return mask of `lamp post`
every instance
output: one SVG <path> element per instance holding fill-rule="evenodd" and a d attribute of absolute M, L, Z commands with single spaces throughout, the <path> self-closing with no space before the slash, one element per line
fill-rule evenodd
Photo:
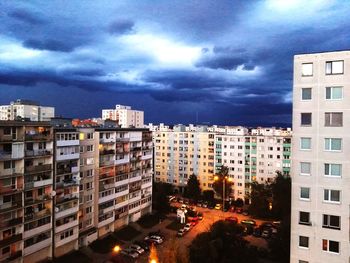
<path fill-rule="evenodd" d="M 224 176 L 222 180 L 223 182 L 223 201 L 222 210 L 224 213 L 225 201 L 225 182 L 227 181 L 231 182 L 232 181 L 232 177 L 231 179 L 230 177 L 226 175 L 227 176 Z M 220 180 L 219 179 L 219 176 L 215 176 L 214 179 L 216 181 Z"/>

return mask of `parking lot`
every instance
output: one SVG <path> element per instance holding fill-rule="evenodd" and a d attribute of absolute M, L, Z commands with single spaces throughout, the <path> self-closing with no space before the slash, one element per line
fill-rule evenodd
<path fill-rule="evenodd" d="M 150 232 L 159 231 L 164 238 L 164 243 L 155 245 L 158 256 L 160 262 L 166 262 L 166 258 L 169 257 L 169 253 L 173 253 L 175 249 L 180 254 L 188 253 L 188 248 L 192 241 L 199 233 L 207 231 L 213 223 L 219 220 L 224 220 L 229 217 L 233 217 L 237 218 L 239 223 L 243 220 L 247 220 L 252 219 L 248 216 L 232 212 L 206 208 L 200 207 L 195 207 L 196 211 L 203 214 L 203 220 L 200 221 L 181 237 L 177 237 L 177 229 L 169 229 L 169 225 L 174 224 L 174 221 L 177 221 L 177 217 L 175 213 L 169 214 L 168 218 L 151 229 L 145 230 L 137 237 L 137 240 L 143 240 Z M 265 238 L 248 235 L 244 237 L 252 245 L 262 248 L 267 248 L 267 241 Z M 140 255 L 135 259 L 123 256 L 123 262 L 134 262 L 145 263 L 149 261 L 149 252 L 146 252 Z M 256 226 L 259 226 L 267 222 L 255 218 Z M 171 202 L 172 206 L 181 207 L 183 203 Z M 124 248 L 128 247 L 133 241 L 125 243 Z M 103 260 L 98 262 L 104 262 Z M 121 256 L 119 255 L 114 258 Z"/>

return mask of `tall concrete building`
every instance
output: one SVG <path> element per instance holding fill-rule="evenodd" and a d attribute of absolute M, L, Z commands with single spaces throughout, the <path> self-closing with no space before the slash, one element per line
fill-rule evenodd
<path fill-rule="evenodd" d="M 120 104 L 116 105 L 115 109 L 103 109 L 102 112 L 102 119 L 104 120 L 108 120 L 106 119 L 117 121 L 119 125 L 123 128 L 135 127 L 136 128 L 143 128 L 144 126 L 144 112 L 142 111 L 134 110 L 129 106 L 118 105 Z"/>
<path fill-rule="evenodd" d="M 350 178 L 347 172 L 350 167 L 350 140 L 349 133 L 350 123 L 347 117 L 350 107 L 350 94 L 348 88 L 350 81 L 350 51 L 340 51 L 325 53 L 298 55 L 294 57 L 293 119 L 292 170 L 292 206 L 291 229 L 291 263 L 349 262 L 350 258 L 349 228 Z"/>
<path fill-rule="evenodd" d="M 18 100 L 11 102 L 10 105 L 0 105 L 0 120 L 15 120 L 19 118 L 25 119 L 31 121 L 50 121 L 50 119 L 54 117 L 55 113 L 55 107 L 40 106 L 37 102 L 28 100 L 24 100 L 18 99 Z"/>
<path fill-rule="evenodd" d="M 153 153 L 152 134 L 148 129 L 101 127 L 72 127 L 69 119 L 56 119 L 51 122 L 0 121 L 0 262 L 37 262 L 61 256 L 86 245 L 138 219 L 151 211 L 152 195 L 152 159 Z"/>
<path fill-rule="evenodd" d="M 256 181 L 260 183 L 273 181 L 277 170 L 285 174 L 289 174 L 290 168 L 291 129 L 264 128 L 250 129 L 239 126 L 235 127 L 229 126 L 222 127 L 216 126 L 190 126 L 177 125 L 172 128 L 162 125 L 156 126 L 150 125 L 149 127 L 154 133 L 155 157 L 155 180 L 174 184 L 181 192 L 187 184 L 187 180 L 191 174 L 197 175 L 202 190 L 212 190 L 212 185 L 214 181 L 214 176 L 220 169 L 223 164 L 229 168 L 229 174 L 233 181 L 231 197 L 245 199 L 250 192 L 250 183 Z"/>

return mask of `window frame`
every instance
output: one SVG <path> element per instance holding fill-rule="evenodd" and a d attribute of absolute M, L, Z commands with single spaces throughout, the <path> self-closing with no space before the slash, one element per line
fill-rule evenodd
<path fill-rule="evenodd" d="M 332 240 L 326 239 L 322 239 L 322 251 L 335 254 L 340 254 L 340 243 L 341 242 Z M 338 250 L 337 252 L 333 251 L 330 251 L 330 242 L 338 243 Z M 326 246 L 326 250 L 324 244 L 325 240 L 327 242 Z"/>
<path fill-rule="evenodd" d="M 330 87 L 325 87 L 326 91 L 325 89 L 325 100 L 328 101 L 339 101 L 343 99 L 344 97 L 344 87 L 342 86 L 328 86 Z M 341 98 L 334 99 L 332 95 L 333 95 L 333 91 L 332 89 L 334 88 L 341 88 L 341 96 L 342 94 Z M 327 96 L 327 88 L 331 89 L 330 90 L 330 97 L 332 97 L 328 99 Z"/>
<path fill-rule="evenodd" d="M 312 167 L 311 169 L 312 165 L 311 162 L 300 162 L 300 168 L 299 166 L 300 170 L 300 175 L 305 176 L 311 176 L 311 171 Z M 309 164 L 309 173 L 303 173 L 302 170 L 302 164 Z"/>
<path fill-rule="evenodd" d="M 325 112 L 324 115 L 324 127 L 343 127 L 344 120 L 344 116 L 343 112 Z M 337 114 L 341 115 L 341 124 L 339 125 L 332 125 L 333 122 L 331 121 L 334 119 L 333 115 L 336 115 Z M 329 114 L 329 119 L 330 121 L 328 126 L 327 124 L 327 114 Z"/>
<path fill-rule="evenodd" d="M 299 225 L 304 225 L 309 226 L 313 225 L 311 223 L 310 216 L 310 212 L 300 211 L 299 212 L 299 222 L 298 220 Z M 307 223 L 306 221 L 301 221 L 302 215 L 301 217 L 302 213 L 306 214 L 305 215 L 307 214 L 308 215 L 308 219 Z"/>
<path fill-rule="evenodd" d="M 342 164 L 332 163 L 324 163 L 324 176 L 330 178 L 342 178 Z M 340 175 L 334 175 L 331 173 L 332 169 L 333 164 L 334 165 L 339 165 L 340 167 Z M 327 164 L 329 168 L 328 167 L 329 174 L 326 174 L 326 168 Z"/>
<path fill-rule="evenodd" d="M 312 147 L 312 138 L 310 137 L 300 137 L 300 150 L 305 151 L 311 151 Z M 310 148 L 302 148 L 302 140 L 304 139 L 309 139 L 310 141 Z"/>
<path fill-rule="evenodd" d="M 325 75 L 344 75 L 344 60 L 334 60 L 330 61 L 326 61 L 325 64 Z M 342 62 L 342 72 L 340 73 L 333 73 L 333 63 L 335 62 Z M 327 64 L 329 64 L 330 62 L 331 68 L 331 73 L 327 73 Z"/>
<path fill-rule="evenodd" d="M 300 113 L 300 126 L 303 127 L 311 127 L 312 125 L 312 113 L 310 112 L 304 112 Z M 304 121 L 306 116 L 309 118 L 310 122 L 306 124 L 304 123 L 303 122 L 303 115 L 304 117 Z"/>
<path fill-rule="evenodd" d="M 310 238 L 307 236 L 299 236 L 298 244 L 299 248 L 305 249 L 309 249 L 309 244 L 310 246 L 309 242 Z M 307 240 L 307 246 L 302 246 L 301 244 L 301 240 L 302 238 L 306 238 Z"/>
<path fill-rule="evenodd" d="M 301 76 L 304 77 L 312 77 L 313 75 L 313 62 L 304 62 L 306 63 L 302 63 L 301 66 Z M 305 75 L 303 71 L 303 66 L 305 65 L 311 65 L 311 73 L 310 75 L 308 74 Z"/>
<path fill-rule="evenodd" d="M 332 138 L 326 137 L 328 138 L 324 138 L 324 151 L 333 152 L 342 152 L 343 146 L 343 142 L 342 138 Z M 334 139 L 340 140 L 340 150 L 333 150 L 332 147 L 332 140 L 336 140 Z M 326 147 L 327 143 L 325 142 L 328 140 L 330 140 L 329 143 L 330 148 L 328 150 Z"/>
<path fill-rule="evenodd" d="M 325 214 L 323 214 L 322 219 L 322 228 L 332 229 L 337 230 L 341 230 L 341 216 Z M 331 223 L 331 217 L 337 217 L 339 218 L 338 222 L 339 220 L 339 226 L 332 226 Z M 326 225 L 325 222 L 325 217 L 327 217 L 327 221 L 328 221 Z"/>
<path fill-rule="evenodd" d="M 301 101 L 311 101 L 312 99 L 312 88 L 301 88 Z M 304 99 L 303 96 L 303 91 L 305 90 L 310 90 L 311 91 L 310 94 L 310 99 Z"/>
<path fill-rule="evenodd" d="M 322 189 L 324 190 L 323 193 L 323 202 L 333 204 L 340 204 L 341 202 L 341 190 L 329 189 Z M 332 191 L 336 191 L 339 192 L 339 201 L 335 201 L 331 200 L 332 195 Z M 325 191 L 328 191 L 328 198 L 326 201 L 325 196 Z"/>
<path fill-rule="evenodd" d="M 299 199 L 305 201 L 310 201 L 310 195 L 311 197 L 310 191 L 311 193 L 310 189 L 311 191 L 310 187 L 302 187 L 302 186 L 298 189 L 300 190 Z M 308 198 L 302 197 L 302 188 L 308 189 Z"/>

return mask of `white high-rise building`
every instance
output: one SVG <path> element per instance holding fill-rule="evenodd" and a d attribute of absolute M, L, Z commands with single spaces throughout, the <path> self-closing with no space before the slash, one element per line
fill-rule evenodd
<path fill-rule="evenodd" d="M 28 100 L 23 100 L 19 99 L 9 104 L 11 105 L 0 105 L 0 120 L 15 120 L 19 118 L 27 119 L 31 121 L 50 121 L 55 115 L 55 108 L 51 107 L 41 106 L 36 102 Z"/>
<path fill-rule="evenodd" d="M 349 114 L 350 106 L 350 93 L 348 89 L 350 84 L 350 51 L 341 51 L 324 53 L 299 55 L 294 56 L 293 122 L 292 161 L 292 204 L 291 227 L 291 263 L 350 262 L 350 238 L 349 225 L 350 203 L 350 177 L 348 173 L 350 166 L 350 121 L 345 117 Z"/>
<path fill-rule="evenodd" d="M 109 119 L 112 120 L 118 121 L 118 124 L 123 128 L 135 127 L 136 128 L 142 128 L 144 125 L 144 112 L 142 111 L 134 110 L 129 106 L 118 105 L 120 104 L 116 105 L 115 109 L 103 109 L 102 112 L 102 119 L 105 120 Z"/>

